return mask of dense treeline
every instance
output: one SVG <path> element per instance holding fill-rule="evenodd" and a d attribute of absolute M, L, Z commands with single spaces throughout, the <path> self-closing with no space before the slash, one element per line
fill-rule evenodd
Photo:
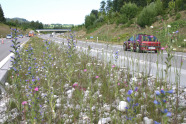
<path fill-rule="evenodd" d="M 39 29 L 43 29 L 43 24 L 40 22 L 38 21 L 34 22 L 36 21 L 26 22 L 20 22 L 17 20 L 12 19 L 10 20 L 5 22 L 5 24 L 10 25 L 8 26 L 12 27 L 10 26 L 19 27 L 23 30 L 25 30 L 29 28 L 34 29 L 32 30 Z"/>
<path fill-rule="evenodd" d="M 21 22 L 18 20 L 13 19 L 9 19 L 8 21 L 5 19 L 3 10 L 1 6 L 1 3 L 0 6 L 0 23 L 3 23 L 9 25 L 11 27 L 18 27 L 22 29 L 22 30 L 26 30 L 26 29 L 30 28 L 34 30 L 37 29 L 43 29 L 43 24 L 42 23 L 38 21 L 34 22 L 35 21 L 27 22 L 29 21 L 25 22 Z"/>
<path fill-rule="evenodd" d="M 131 24 L 136 23 L 140 26 L 142 27 L 149 26 L 154 22 L 156 21 L 158 15 L 159 17 L 159 15 L 164 19 L 166 19 L 168 14 L 173 15 L 177 14 L 177 12 L 185 9 L 186 7 L 184 0 L 106 0 L 108 1 L 104 0 L 100 3 L 100 9 L 98 10 L 92 10 L 90 14 L 85 16 L 85 28 L 89 30 L 100 26 L 106 23 L 113 24 L 111 23 L 122 24 L 126 24 L 127 27 Z"/>

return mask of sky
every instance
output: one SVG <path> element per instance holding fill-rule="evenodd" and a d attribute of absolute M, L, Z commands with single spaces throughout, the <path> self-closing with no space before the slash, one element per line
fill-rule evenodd
<path fill-rule="evenodd" d="M 91 10 L 96 9 L 94 10 L 99 10 L 100 6 L 100 4 L 102 0 L 0 0 L 0 3 L 4 13 L 4 17 L 7 18 L 12 18 L 17 17 L 26 19 L 29 21 L 38 21 L 43 23 L 44 24 L 57 24 L 55 23 L 64 24 L 72 24 L 76 25 L 83 24 L 85 19 L 86 15 L 90 14 Z"/>

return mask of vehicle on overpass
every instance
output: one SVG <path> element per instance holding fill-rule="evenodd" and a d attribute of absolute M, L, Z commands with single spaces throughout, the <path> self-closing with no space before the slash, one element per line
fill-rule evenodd
<path fill-rule="evenodd" d="M 126 52 L 128 49 L 138 52 L 152 51 L 156 51 L 154 52 L 157 53 L 157 51 L 161 50 L 161 44 L 156 37 L 152 35 L 141 34 L 137 34 L 133 36 L 129 39 L 123 43 L 123 48 Z"/>

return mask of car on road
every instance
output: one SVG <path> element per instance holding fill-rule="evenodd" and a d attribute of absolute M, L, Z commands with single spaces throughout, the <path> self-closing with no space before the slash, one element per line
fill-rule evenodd
<path fill-rule="evenodd" d="M 161 44 L 156 37 L 152 35 L 142 34 L 137 34 L 133 36 L 123 43 L 123 48 L 126 52 L 128 49 L 138 52 L 156 51 L 154 52 L 157 53 L 157 51 L 161 50 Z"/>
<path fill-rule="evenodd" d="M 20 33 L 19 38 L 23 38 L 23 35 L 21 34 Z"/>
<path fill-rule="evenodd" d="M 7 36 L 6 34 L 6 39 L 11 39 L 12 37 L 11 33 L 10 35 L 9 33 Z"/>

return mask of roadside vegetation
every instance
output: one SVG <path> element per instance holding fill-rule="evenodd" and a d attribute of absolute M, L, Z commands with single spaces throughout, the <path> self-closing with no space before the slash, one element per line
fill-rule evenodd
<path fill-rule="evenodd" d="M 179 83 L 179 68 L 176 68 L 177 72 L 175 84 L 167 82 L 171 76 L 169 72 L 171 66 L 172 54 L 171 42 L 167 42 L 168 46 L 166 50 L 168 54 L 166 62 L 167 68 L 160 70 L 161 74 L 157 74 L 155 77 L 143 72 L 139 72 L 138 70 L 132 70 L 126 66 L 120 67 L 115 66 L 119 56 L 118 51 L 114 53 L 114 57 L 110 56 L 113 61 L 107 62 L 96 57 L 91 56 L 91 47 L 86 50 L 81 49 L 79 51 L 74 41 L 74 34 L 70 34 L 68 41 L 68 46 L 66 46 L 62 43 L 58 44 L 50 41 L 40 39 L 36 37 L 31 39 L 24 47 L 21 51 L 18 51 L 19 43 L 15 38 L 12 46 L 15 50 L 11 51 L 16 55 L 12 58 L 12 66 L 9 72 L 8 80 L 5 84 L 6 94 L 6 112 L 7 120 L 5 123 L 77 123 L 96 123 L 101 124 L 110 123 L 114 124 L 123 123 L 131 124 L 132 123 L 148 123 L 163 124 L 170 123 L 174 124 L 183 122 L 185 115 L 185 106 L 180 105 L 182 99 L 181 95 L 185 93 Z M 128 64 L 130 59 L 121 60 Z M 164 70 L 166 72 L 162 79 L 159 75 L 163 74 Z M 157 66 L 161 61 L 157 61 Z M 161 52 L 157 54 L 157 56 L 161 54 Z M 131 59 L 134 61 L 135 57 Z M 180 69 L 182 64 L 181 62 Z"/>
<path fill-rule="evenodd" d="M 86 40 L 97 41 L 97 37 L 100 42 L 106 42 L 110 44 L 112 43 L 117 44 L 123 44 L 123 41 L 127 40 L 133 35 L 139 33 L 145 34 L 154 35 L 162 42 L 162 46 L 166 46 L 166 42 L 170 39 L 176 37 L 176 40 L 173 41 L 173 47 L 180 50 L 185 51 L 185 44 L 184 39 L 186 39 L 185 35 L 186 27 L 186 14 L 185 10 L 186 6 L 183 0 L 178 0 L 174 1 L 170 0 L 163 1 L 159 0 L 153 1 L 143 1 L 127 0 L 129 1 L 123 0 L 109 0 L 100 2 L 100 10 L 92 10 L 90 14 L 85 17 L 85 24 L 77 26 L 72 30 L 77 31 L 77 38 L 79 39 Z M 169 29 L 169 35 L 166 26 L 168 25 L 172 26 Z M 92 36 L 94 38 L 89 38 Z"/>

